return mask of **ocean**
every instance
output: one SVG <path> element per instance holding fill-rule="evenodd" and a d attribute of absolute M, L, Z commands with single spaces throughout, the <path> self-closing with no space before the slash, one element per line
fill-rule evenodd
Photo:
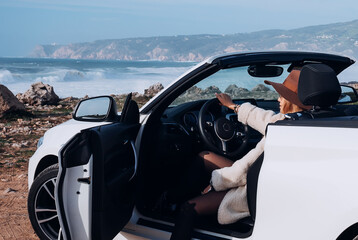
<path fill-rule="evenodd" d="M 71 96 L 76 97 L 106 95 L 133 92 L 143 93 L 144 89 L 158 82 L 166 86 L 197 63 L 191 62 L 171 62 L 149 61 L 127 61 L 105 60 L 83 60 L 61 59 L 45 59 L 23 58 L 0 58 L 0 83 L 9 88 L 15 95 L 27 91 L 33 83 L 38 82 L 46 83 L 54 87 L 54 91 L 59 97 L 63 98 Z"/>
<path fill-rule="evenodd" d="M 15 95 L 27 91 L 33 83 L 38 82 L 46 83 L 54 87 L 54 91 L 59 97 L 63 98 L 71 96 L 76 97 L 92 96 L 118 94 L 133 92 L 143 93 L 144 89 L 158 82 L 162 83 L 164 87 L 168 85 L 185 72 L 197 64 L 194 62 L 174 62 L 152 61 L 131 61 L 109 60 L 88 60 L 54 59 L 14 58 L 0 58 L 0 83 L 8 87 Z M 211 85 L 218 86 L 222 92 L 234 78 L 240 87 L 240 85 L 249 89 L 254 88 L 257 84 L 262 83 L 262 79 L 251 79 L 247 78 L 246 68 L 238 74 L 233 72 L 229 69 L 222 74 L 216 74 L 210 77 L 204 82 L 197 85 L 199 87 L 205 88 Z M 358 81 L 358 66 L 352 66 L 338 76 L 339 80 L 343 82 Z M 277 79 L 281 83 L 284 79 L 284 75 Z"/>

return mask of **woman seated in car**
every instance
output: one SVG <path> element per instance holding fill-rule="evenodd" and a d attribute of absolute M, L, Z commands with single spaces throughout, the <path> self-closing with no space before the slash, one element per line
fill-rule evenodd
<path fill-rule="evenodd" d="M 171 239 L 190 239 L 194 222 L 197 215 L 201 216 L 206 215 L 217 214 L 219 224 L 230 224 L 250 215 L 249 212 L 246 193 L 246 187 L 247 171 L 256 159 L 262 154 L 264 149 L 265 136 L 259 143 L 241 159 L 234 162 L 224 157 L 208 151 L 204 151 L 199 154 L 204 164 L 206 172 L 211 173 L 211 183 L 212 191 L 194 198 L 183 204 L 180 210 Z M 285 114 L 302 111 L 311 107 L 301 104 L 297 94 L 300 70 L 294 68 L 282 84 L 269 81 L 265 81 L 265 83 L 271 85 L 279 94 L 280 113 L 262 109 L 249 103 L 245 103 L 241 105 L 234 104 L 231 98 L 227 94 L 221 93 L 216 95 L 221 104 L 226 107 L 233 110 L 237 115 L 240 122 L 248 125 L 264 135 L 267 124 L 276 122 L 285 118 Z"/>

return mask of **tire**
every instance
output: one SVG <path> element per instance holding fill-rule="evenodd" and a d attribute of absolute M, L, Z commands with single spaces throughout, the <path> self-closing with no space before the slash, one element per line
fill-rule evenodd
<path fill-rule="evenodd" d="M 31 223 L 33 228 L 40 239 L 58 239 L 60 228 L 58 217 L 56 209 L 54 194 L 56 179 L 58 171 L 58 164 L 54 164 L 42 171 L 35 179 L 30 189 L 28 197 L 28 212 Z"/>

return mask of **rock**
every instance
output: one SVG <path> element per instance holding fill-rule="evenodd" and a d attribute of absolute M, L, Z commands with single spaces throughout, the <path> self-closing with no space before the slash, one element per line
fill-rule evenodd
<path fill-rule="evenodd" d="M 201 95 L 203 91 L 202 89 L 194 85 L 193 87 L 189 88 L 186 92 L 186 94 L 190 95 L 191 94 L 197 94 Z"/>
<path fill-rule="evenodd" d="M 132 96 L 135 97 L 140 98 L 138 97 L 143 97 L 142 94 L 141 94 L 138 92 L 132 92 Z M 127 95 L 123 96 L 123 98 L 126 97 L 126 96 Z"/>
<path fill-rule="evenodd" d="M 0 84 L 0 117 L 2 117 L 10 113 L 26 113 L 24 104 L 19 101 L 9 89 L 5 86 Z"/>
<path fill-rule="evenodd" d="M 17 143 L 15 143 L 10 146 L 14 149 L 20 149 L 21 148 L 21 144 Z"/>
<path fill-rule="evenodd" d="M 266 92 L 270 90 L 270 89 L 263 84 L 259 84 L 252 89 L 253 92 L 257 91 L 258 92 Z"/>
<path fill-rule="evenodd" d="M 229 94 L 233 92 L 238 89 L 240 88 L 235 84 L 232 84 L 230 85 L 226 88 L 224 92 Z"/>
<path fill-rule="evenodd" d="M 218 87 L 214 86 L 210 86 L 208 87 L 204 90 L 203 91 L 202 93 L 205 95 L 212 95 L 212 97 L 215 97 L 215 95 L 213 94 L 217 93 L 221 93 L 220 89 Z"/>
<path fill-rule="evenodd" d="M 155 84 L 150 86 L 149 88 L 144 90 L 144 95 L 149 97 L 153 97 L 154 96 L 164 88 L 162 84 L 158 82 L 158 83 Z"/>
<path fill-rule="evenodd" d="M 10 193 L 13 192 L 17 192 L 17 190 L 10 188 L 6 188 L 8 189 L 4 190 L 4 194 Z"/>
<path fill-rule="evenodd" d="M 17 176 L 17 179 L 26 178 L 27 176 L 27 174 L 19 174 L 21 175 Z"/>
<path fill-rule="evenodd" d="M 56 93 L 54 91 L 53 87 L 47 84 L 45 84 L 41 82 L 38 82 L 31 85 L 31 88 L 24 93 L 22 94 L 18 94 L 17 97 L 21 102 L 30 104 L 31 105 L 37 105 L 35 106 L 42 105 L 56 105 L 59 101 L 60 100 Z"/>
<path fill-rule="evenodd" d="M 231 85 L 229 85 L 224 92 L 230 95 L 235 98 L 242 97 L 246 97 L 250 92 L 249 90 L 245 88 L 239 87 L 237 85 L 233 84 Z"/>

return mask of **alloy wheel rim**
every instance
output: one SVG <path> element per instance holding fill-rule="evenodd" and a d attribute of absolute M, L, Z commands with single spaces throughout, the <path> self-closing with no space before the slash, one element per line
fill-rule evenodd
<path fill-rule="evenodd" d="M 34 205 L 35 213 L 36 220 L 43 233 L 50 239 L 57 239 L 59 235 L 60 228 L 59 221 L 56 209 L 55 200 L 55 196 L 54 194 L 56 182 L 56 178 L 51 178 L 41 185 L 39 189 L 36 194 Z"/>

